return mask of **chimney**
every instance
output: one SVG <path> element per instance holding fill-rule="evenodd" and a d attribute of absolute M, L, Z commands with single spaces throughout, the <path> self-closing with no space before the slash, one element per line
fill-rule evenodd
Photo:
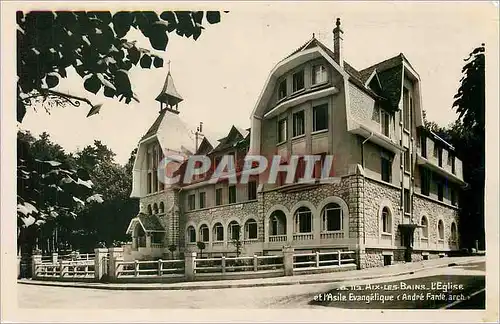
<path fill-rule="evenodd" d="M 343 69 L 344 63 L 342 49 L 342 36 L 343 32 L 340 26 L 341 25 L 340 18 L 336 18 L 336 26 L 333 30 L 334 42 L 334 59 Z"/>

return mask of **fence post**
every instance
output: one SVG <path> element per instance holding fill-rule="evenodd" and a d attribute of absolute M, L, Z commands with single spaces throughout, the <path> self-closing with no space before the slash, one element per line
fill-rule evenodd
<path fill-rule="evenodd" d="M 39 275 L 38 274 L 37 268 L 42 262 L 42 254 L 37 251 L 33 253 L 32 260 L 32 277 L 35 278 Z"/>
<path fill-rule="evenodd" d="M 17 255 L 17 279 L 20 279 L 21 277 L 21 257 L 22 259 L 21 255 Z"/>
<path fill-rule="evenodd" d="M 160 258 L 158 261 L 158 276 L 162 276 L 163 266 L 162 268 L 163 264 L 163 262 Z"/>
<path fill-rule="evenodd" d="M 72 260 L 76 260 L 76 255 L 77 257 L 76 251 L 72 251 L 70 254 L 71 261 Z"/>
<path fill-rule="evenodd" d="M 57 264 L 58 260 L 58 254 L 59 253 L 56 252 L 52 253 L 52 262 L 53 264 Z"/>
<path fill-rule="evenodd" d="M 59 260 L 59 274 L 60 278 L 63 278 L 64 276 L 64 267 L 63 260 Z"/>
<path fill-rule="evenodd" d="M 341 264 L 341 252 L 339 249 L 338 251 L 337 254 L 338 252 L 337 258 L 338 256 L 338 266 L 342 265 Z"/>
<path fill-rule="evenodd" d="M 94 277 L 98 282 L 103 277 L 106 271 L 104 267 L 104 259 L 106 256 L 108 250 L 105 248 L 97 248 L 95 249 L 94 250 L 95 254 L 94 259 Z"/>
<path fill-rule="evenodd" d="M 315 254 L 316 268 L 319 268 L 320 266 L 320 255 L 318 251 L 316 251 Z"/>
<path fill-rule="evenodd" d="M 283 250 L 283 259 L 284 275 L 287 276 L 293 276 L 293 272 L 294 252 L 294 248 L 292 247 L 284 246 L 282 252 Z"/>
<path fill-rule="evenodd" d="M 195 275 L 196 263 L 195 258 L 196 260 L 197 253 L 195 252 L 191 252 L 193 253 L 189 253 L 185 254 L 185 272 L 186 280 L 190 281 L 194 280 Z"/>
<path fill-rule="evenodd" d="M 138 260 L 134 260 L 134 276 L 137 277 L 138 277 L 139 273 L 139 264 Z"/>
<path fill-rule="evenodd" d="M 225 256 L 222 256 L 221 259 L 221 263 L 222 273 L 224 274 L 226 271 L 226 260 Z"/>
<path fill-rule="evenodd" d="M 123 248 L 121 247 L 113 247 L 115 248 L 110 248 L 109 251 L 108 274 L 110 278 L 110 280 L 115 279 L 118 277 L 118 273 L 120 269 L 118 267 L 118 262 L 123 261 Z"/>
<path fill-rule="evenodd" d="M 253 255 L 253 269 L 254 271 L 258 271 L 258 259 L 257 255 Z"/>

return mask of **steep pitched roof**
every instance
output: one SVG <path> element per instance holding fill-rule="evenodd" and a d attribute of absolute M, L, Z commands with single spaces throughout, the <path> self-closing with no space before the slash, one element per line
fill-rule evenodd
<path fill-rule="evenodd" d="M 158 217 L 155 215 L 150 215 L 143 213 L 139 213 L 138 218 L 143 226 L 145 231 L 148 232 L 154 231 L 158 231 L 162 232 L 166 230 L 164 228 L 159 221 Z"/>
<path fill-rule="evenodd" d="M 168 105 L 173 106 L 183 101 L 183 99 L 176 89 L 174 83 L 173 79 L 171 75 L 170 71 L 169 71 L 165 80 L 165 82 L 161 91 L 159 95 L 157 96 L 156 100 L 160 102 L 168 104 Z"/>
<path fill-rule="evenodd" d="M 242 140 L 249 138 L 250 133 L 250 129 L 244 129 L 233 125 L 230 130 L 227 136 L 219 140 L 220 143 L 210 153 L 220 152 L 230 148 L 236 147 Z"/>
<path fill-rule="evenodd" d="M 162 121 L 164 116 L 165 116 L 166 110 L 162 110 L 159 114 L 155 121 L 153 123 L 145 134 L 141 139 L 141 141 L 154 135 L 158 132 L 158 129 Z"/>

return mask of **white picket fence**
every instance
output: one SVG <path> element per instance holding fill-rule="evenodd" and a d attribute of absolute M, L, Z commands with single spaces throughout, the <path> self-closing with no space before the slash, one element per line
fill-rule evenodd
<path fill-rule="evenodd" d="M 248 257 L 227 257 L 200 259 L 196 258 L 194 261 L 195 263 L 194 274 L 207 273 L 215 273 L 238 272 L 247 272 L 251 271 L 253 272 L 267 270 L 276 270 L 283 269 L 283 256 L 259 256 L 256 255 Z"/>
<path fill-rule="evenodd" d="M 334 266 L 338 267 L 342 265 L 355 263 L 354 251 L 342 251 L 338 251 L 330 252 L 302 253 L 294 254 L 294 259 L 293 266 L 294 270 L 326 267 L 330 267 Z"/>
<path fill-rule="evenodd" d="M 116 278 L 139 277 L 178 277 L 179 275 L 184 276 L 184 268 L 185 260 L 169 260 L 147 261 L 140 261 L 137 260 L 133 261 L 122 261 L 116 262 L 115 267 Z"/>
<path fill-rule="evenodd" d="M 48 278 L 52 277 L 67 278 L 94 278 L 94 259 L 88 260 L 60 260 L 56 263 L 50 262 L 43 262 L 35 265 L 35 277 L 44 277 Z"/>

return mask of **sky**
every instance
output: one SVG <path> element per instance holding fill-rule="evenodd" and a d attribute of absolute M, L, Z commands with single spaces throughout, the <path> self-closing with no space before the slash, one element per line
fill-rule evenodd
<path fill-rule="evenodd" d="M 250 115 L 269 73 L 275 64 L 308 40 L 314 35 L 331 49 L 334 45 L 332 32 L 337 17 L 342 18 L 344 59 L 359 70 L 402 52 L 421 76 L 422 103 L 429 119 L 445 126 L 457 118 L 452 108 L 453 97 L 457 91 L 464 60 L 473 49 L 486 42 L 487 56 L 498 58 L 498 5 L 491 1 L 441 3 L 423 2 L 321 2 L 224 4 L 224 9 L 230 10 L 217 25 L 208 25 L 197 41 L 172 34 L 166 52 L 155 52 L 171 63 L 171 71 L 177 91 L 185 98 L 179 106 L 180 116 L 193 131 L 201 120 L 204 124 L 204 131 L 208 136 L 221 138 L 226 135 L 232 124 L 245 128 L 250 127 Z M 126 164 L 132 150 L 137 146 L 139 140 L 156 118 L 159 111 L 159 103 L 154 100 L 162 88 L 168 69 L 166 63 L 164 68 L 147 70 L 136 69 L 130 74 L 133 88 L 141 103 L 124 104 L 100 95 L 96 96 L 84 90 L 83 83 L 75 72 L 61 82 L 57 90 L 89 98 L 94 103 L 104 103 L 99 114 L 86 118 L 89 107 L 83 103 L 80 107 L 56 107 L 48 114 L 42 109 L 28 111 L 20 127 L 37 135 L 45 131 L 51 135 L 52 140 L 71 152 L 91 144 L 95 139 L 100 140 L 116 153 L 116 162 Z M 139 32 L 131 32 L 126 38 L 137 40 L 139 46 L 151 48 Z M 489 65 L 487 69 L 498 69 L 498 60 Z M 164 5 L 160 10 L 167 10 Z"/>

